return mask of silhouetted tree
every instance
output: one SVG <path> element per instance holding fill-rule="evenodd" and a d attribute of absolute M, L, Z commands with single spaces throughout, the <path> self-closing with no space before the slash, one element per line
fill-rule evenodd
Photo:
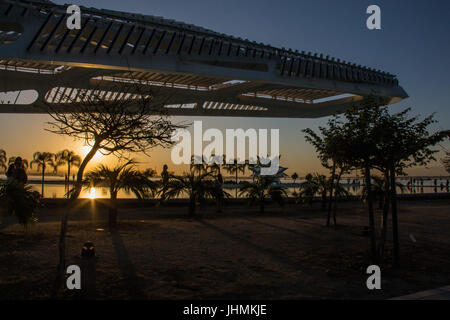
<path fill-rule="evenodd" d="M 450 174 L 450 152 L 446 152 L 446 156 L 442 159 L 442 162 L 446 171 Z"/>
<path fill-rule="evenodd" d="M 173 143 L 171 139 L 172 133 L 181 126 L 173 124 L 165 115 L 164 101 L 154 101 L 155 89 L 137 80 L 131 79 L 127 82 L 115 81 L 96 81 L 100 84 L 94 89 L 81 89 L 69 90 L 68 94 L 63 93 L 58 96 L 58 104 L 46 103 L 47 111 L 52 120 L 48 124 L 47 130 L 56 134 L 69 136 L 82 141 L 91 148 L 82 161 L 78 170 L 76 182 L 70 198 L 72 200 L 77 199 L 83 186 L 83 174 L 87 165 L 97 152 L 121 156 L 125 153 L 140 152 L 147 154 L 150 149 L 159 146 L 167 147 Z M 62 216 L 59 244 L 59 258 L 58 273 L 52 294 L 54 298 L 61 284 L 65 266 L 65 238 L 69 210 L 65 210 Z"/>
<path fill-rule="evenodd" d="M 316 182 L 315 183 L 314 178 L 312 174 L 308 173 L 305 177 L 305 181 L 304 181 L 300 184 L 299 191 L 296 202 L 300 202 L 304 204 L 309 204 L 307 205 L 312 206 L 312 203 L 314 196 L 318 191 L 318 186 Z"/>
<path fill-rule="evenodd" d="M 342 125 L 339 123 L 340 117 L 336 116 L 329 120 L 326 127 L 319 127 L 319 134 L 308 128 L 303 130 L 306 141 L 312 144 L 315 148 L 322 165 L 326 168 L 330 170 L 331 175 L 328 183 L 326 189 L 328 189 L 329 195 L 327 218 L 326 226 L 329 226 L 331 217 L 332 210 L 334 207 L 333 214 L 334 223 L 336 226 L 336 197 L 335 195 L 336 187 L 339 183 L 340 179 L 343 174 L 351 169 L 351 165 L 347 162 L 345 152 L 341 146 L 344 142 L 345 137 Z"/>
<path fill-rule="evenodd" d="M 240 190 L 240 195 L 244 196 L 249 200 L 249 205 L 258 204 L 259 206 L 259 210 L 260 214 L 264 214 L 265 202 L 266 198 L 269 198 L 273 201 L 277 203 L 281 206 L 284 206 L 284 202 L 287 195 L 285 188 L 278 184 L 274 184 L 274 179 L 270 176 L 265 176 L 257 175 L 254 182 L 245 182 L 241 185 Z"/>
<path fill-rule="evenodd" d="M 203 161 L 203 156 L 193 155 L 191 156 L 190 169 L 191 172 L 200 176 L 203 174 L 208 172 L 208 168 L 207 164 Z"/>
<path fill-rule="evenodd" d="M 35 152 L 33 155 L 33 159 L 30 163 L 30 165 L 31 169 L 34 165 L 36 165 L 38 170 L 41 170 L 42 175 L 41 184 L 41 197 L 44 197 L 44 186 L 45 172 L 46 168 L 53 165 L 54 161 L 54 154 L 49 152 Z"/>
<path fill-rule="evenodd" d="M 71 172 L 71 168 L 74 167 L 80 167 L 81 161 L 81 157 L 74 152 L 67 149 L 66 149 L 59 152 L 58 155 L 61 161 L 63 161 L 67 166 L 67 175 L 68 183 L 70 180 Z"/>
<path fill-rule="evenodd" d="M 327 179 L 325 175 L 315 174 L 313 176 L 312 182 L 316 184 L 316 192 L 321 198 L 322 205 L 322 209 L 326 209 L 327 199 L 327 191 L 329 188 L 330 183 L 330 179 Z"/>
<path fill-rule="evenodd" d="M 394 114 L 389 114 L 386 108 L 380 108 L 380 115 L 374 130 L 374 135 L 377 140 L 375 159 L 375 164 L 385 175 L 390 181 L 389 186 L 389 190 L 386 194 L 390 197 L 392 216 L 394 252 L 394 263 L 398 265 L 399 257 L 398 222 L 396 188 L 396 178 L 397 174 L 403 174 L 406 168 L 418 165 L 423 166 L 427 165 L 431 161 L 436 160 L 434 154 L 439 151 L 433 148 L 436 144 L 449 137 L 450 133 L 448 130 L 431 133 L 430 126 L 437 122 L 432 115 L 420 120 L 418 116 L 409 117 L 410 108 Z M 384 246 L 385 236 L 385 231 L 382 238 L 382 246 Z M 387 220 L 387 214 L 384 218 Z"/>
<path fill-rule="evenodd" d="M 295 184 L 297 179 L 298 179 L 299 176 L 298 175 L 295 171 L 291 176 L 292 180 L 293 178 L 294 190 L 294 194 L 296 194 Z"/>
<path fill-rule="evenodd" d="M 4 169 L 5 170 L 7 169 L 6 160 L 7 162 L 6 153 L 3 149 L 0 149 L 0 167 Z"/>
<path fill-rule="evenodd" d="M 53 172 L 56 174 L 58 172 L 58 168 L 65 164 L 65 161 L 62 159 L 61 154 L 57 153 L 58 154 L 53 154 L 53 159 L 50 165 L 53 169 Z"/>
<path fill-rule="evenodd" d="M 31 186 L 21 183 L 15 180 L 6 184 L 0 185 L 0 210 L 5 211 L 9 214 L 16 217 L 20 223 L 26 228 L 28 224 L 36 221 L 35 215 L 40 205 L 39 194 L 38 192 L 32 190 Z"/>
<path fill-rule="evenodd" d="M 243 163 L 239 163 L 239 160 L 234 160 L 234 162 L 232 163 L 224 163 L 223 167 L 226 172 L 230 174 L 235 174 L 235 185 L 236 183 L 235 196 L 237 199 L 238 195 L 238 188 L 239 190 L 238 183 L 238 175 L 240 171 L 243 175 L 245 172 L 245 170 L 248 164 L 248 162 L 247 161 Z"/>
<path fill-rule="evenodd" d="M 174 175 L 170 175 L 164 195 L 167 199 L 176 198 L 185 193 L 189 196 L 189 205 L 188 212 L 191 217 L 196 216 L 196 209 L 198 205 L 204 203 L 209 199 L 216 199 L 220 196 L 228 198 L 229 194 L 222 190 L 218 190 L 210 172 L 205 172 L 198 174 L 192 171 L 179 176 Z M 221 195 L 217 193 L 221 191 Z"/>
<path fill-rule="evenodd" d="M 132 161 L 125 162 L 125 164 L 111 168 L 105 165 L 100 165 L 86 174 L 84 181 L 85 188 L 98 187 L 108 187 L 110 195 L 109 218 L 109 225 L 111 229 L 115 229 L 117 226 L 117 195 L 120 190 L 124 190 L 126 192 L 131 192 L 139 199 L 148 198 L 156 193 L 157 184 L 149 179 L 151 171 L 139 171 L 134 168 L 135 163 Z"/>
<path fill-rule="evenodd" d="M 431 148 L 448 136 L 448 131 L 440 131 L 433 134 L 429 132 L 429 126 L 434 123 L 433 116 L 428 117 L 421 121 L 416 117 L 408 117 L 409 108 L 392 116 L 384 105 L 386 100 L 372 97 L 367 97 L 359 107 L 352 107 L 344 113 L 345 120 L 336 116 L 334 122 L 336 130 L 336 148 L 340 150 L 343 162 L 349 166 L 363 170 L 369 213 L 369 231 L 371 247 L 371 254 L 373 262 L 377 262 L 384 243 L 387 221 L 387 210 L 385 209 L 383 214 L 381 250 L 377 250 L 377 245 L 374 219 L 372 175 L 371 170 L 380 170 L 385 176 L 385 183 L 389 188 L 389 192 L 385 192 L 385 197 L 390 197 L 392 214 L 394 253 L 394 262 L 398 263 L 399 250 L 398 239 L 398 226 L 396 192 L 396 175 L 403 172 L 405 168 L 415 165 L 425 165 L 434 159 L 433 154 L 438 151 Z"/>

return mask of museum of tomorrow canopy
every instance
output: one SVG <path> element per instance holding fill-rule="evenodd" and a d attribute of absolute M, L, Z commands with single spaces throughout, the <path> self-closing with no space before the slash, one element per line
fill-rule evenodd
<path fill-rule="evenodd" d="M 49 103 L 70 108 L 70 104 L 77 101 L 79 95 L 89 95 L 92 90 L 100 91 L 102 99 L 113 101 L 117 99 L 136 99 L 134 92 L 123 92 L 111 91 L 111 84 L 136 82 L 153 89 L 155 101 L 163 101 L 169 115 L 313 118 L 342 112 L 352 104 L 357 104 L 367 95 L 386 97 L 391 104 L 407 97 L 394 75 L 326 56 L 278 48 L 223 34 L 185 23 L 153 16 L 82 7 L 81 29 L 69 30 L 66 25 L 68 7 L 46 1 L 0 0 L 0 113 L 46 113 Z"/>

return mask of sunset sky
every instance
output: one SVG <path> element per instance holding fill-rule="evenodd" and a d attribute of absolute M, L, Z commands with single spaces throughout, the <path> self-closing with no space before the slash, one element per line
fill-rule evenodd
<path fill-rule="evenodd" d="M 276 46 L 320 53 L 389 72 L 397 75 L 401 85 L 411 97 L 392 106 L 391 111 L 396 112 L 412 106 L 412 113 L 424 116 L 435 113 L 439 123 L 434 129 L 449 129 L 450 109 L 450 43 L 449 39 L 450 23 L 450 2 L 446 0 L 412 1 L 375 1 L 353 0 L 331 1 L 316 0 L 304 1 L 231 0 L 227 1 L 205 0 L 198 1 L 146 0 L 111 0 L 86 1 L 72 0 L 71 3 L 92 7 L 154 15 L 190 23 L 220 32 Z M 280 152 L 282 156 L 282 165 L 289 168 L 287 173 L 297 172 L 302 176 L 310 172 L 325 172 L 318 162 L 313 148 L 305 142 L 301 129 L 315 128 L 326 123 L 327 118 L 309 119 L 222 118 L 208 117 L 202 118 L 174 117 L 174 121 L 186 121 L 203 120 L 204 129 L 213 127 L 218 129 L 235 128 L 280 128 Z M 68 148 L 83 155 L 83 144 L 66 137 L 57 136 L 44 130 L 49 117 L 45 115 L 0 114 L 0 148 L 6 151 L 8 157 L 19 155 L 30 160 L 35 151 L 55 152 Z M 156 169 L 159 174 L 163 164 L 167 162 L 170 171 L 180 172 L 184 169 L 171 164 L 170 150 L 155 149 L 149 157 L 136 156 L 143 166 Z M 381 7 L 382 30 L 369 31 L 366 27 L 366 8 L 373 3 Z M 430 165 L 430 169 L 418 168 L 408 171 L 415 175 L 447 175 L 441 164 L 437 162 Z M 109 158 L 99 157 L 92 162 L 92 166 L 102 161 L 111 162 Z M 440 148 L 450 151 L 450 144 L 447 140 Z M 54 0 L 59 4 L 64 4 L 68 0 Z M 437 158 L 444 156 L 442 150 Z"/>

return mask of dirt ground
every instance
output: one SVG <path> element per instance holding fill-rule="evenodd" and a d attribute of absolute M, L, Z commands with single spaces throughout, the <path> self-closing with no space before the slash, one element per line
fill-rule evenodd
<path fill-rule="evenodd" d="M 292 204 L 282 211 L 277 206 L 269 206 L 264 215 L 259 215 L 255 209 L 242 206 L 225 208 L 222 214 L 216 214 L 213 207 L 200 210 L 201 216 L 195 220 L 185 217 L 186 209 L 170 207 L 119 209 L 119 232 L 109 232 L 105 224 L 105 211 L 94 207 L 85 207 L 72 215 L 67 238 L 67 264 L 84 264 L 79 258 L 82 245 L 86 240 L 94 243 L 97 256 L 89 272 L 92 282 L 88 292 L 66 289 L 61 291 L 60 298 L 65 299 L 93 298 L 98 299 L 384 299 L 450 284 L 450 201 L 442 201 L 413 201 L 400 203 L 401 266 L 395 270 L 391 265 L 391 240 L 388 244 L 385 261 L 381 262 L 382 290 L 370 290 L 366 288 L 366 269 L 370 262 L 368 254 L 369 240 L 361 231 L 368 221 L 366 208 L 358 203 L 345 204 L 338 212 L 338 227 L 324 227 L 326 214 L 317 207 L 310 208 Z M 59 217 L 63 209 L 43 209 L 39 216 L 40 221 L 26 231 L 19 225 L 11 225 L 0 229 L 0 299 L 48 299 L 57 264 L 57 241 L 59 233 Z M 416 240 L 415 244 L 410 237 L 410 233 Z"/>

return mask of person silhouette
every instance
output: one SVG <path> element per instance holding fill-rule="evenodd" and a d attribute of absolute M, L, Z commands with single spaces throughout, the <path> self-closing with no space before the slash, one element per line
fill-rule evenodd
<path fill-rule="evenodd" d="M 161 200 L 164 201 L 166 197 L 166 195 L 165 195 L 167 190 L 169 179 L 168 167 L 165 163 L 163 166 L 163 171 L 161 172 L 162 184 L 162 191 Z"/>
<path fill-rule="evenodd" d="M 9 182 L 15 181 L 24 184 L 26 184 L 28 179 L 23 161 L 21 157 L 16 157 L 14 161 L 9 167 L 6 173 L 8 183 Z"/>
<path fill-rule="evenodd" d="M 15 167 L 15 163 L 11 163 L 8 168 L 5 174 L 7 178 L 7 181 L 8 183 L 11 182 L 14 178 Z"/>

